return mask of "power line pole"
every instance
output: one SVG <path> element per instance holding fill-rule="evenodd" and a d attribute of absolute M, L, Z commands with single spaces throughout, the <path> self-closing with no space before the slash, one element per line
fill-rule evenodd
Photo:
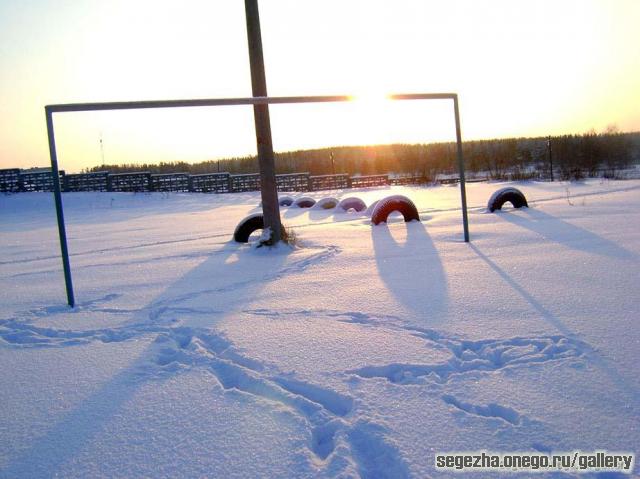
<path fill-rule="evenodd" d="M 103 169 L 105 165 L 104 152 L 103 144 L 102 131 L 100 134 L 100 141 L 99 139 L 101 155 L 102 163 L 102 165 Z"/>
<path fill-rule="evenodd" d="M 554 179 L 553 164 L 552 153 L 551 136 L 548 136 L 547 142 L 550 170 L 550 174 L 551 180 L 553 183 Z"/>
<path fill-rule="evenodd" d="M 271 229 L 272 239 L 275 244 L 281 240 L 281 223 L 277 193 L 277 187 L 275 173 L 275 165 L 268 105 L 254 105 L 254 116 L 260 174 L 262 203 L 264 222 L 264 227 Z M 258 5 L 257 0 L 245 0 L 245 6 L 248 42 L 253 97 L 268 97 L 264 64 Z"/>

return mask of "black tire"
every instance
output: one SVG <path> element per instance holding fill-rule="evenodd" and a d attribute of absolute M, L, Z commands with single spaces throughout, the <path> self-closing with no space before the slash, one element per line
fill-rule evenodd
<path fill-rule="evenodd" d="M 299 207 L 300 208 L 310 208 L 315 205 L 316 201 L 312 198 L 308 197 L 302 197 L 295 201 L 295 206 Z"/>
<path fill-rule="evenodd" d="M 279 199 L 279 205 L 284 207 L 284 206 L 288 207 L 292 205 L 294 201 L 292 197 L 288 196 L 284 196 Z"/>
<path fill-rule="evenodd" d="M 507 202 L 510 202 L 514 208 L 529 207 L 525 195 L 519 190 L 512 187 L 505 187 L 493 193 L 488 202 L 487 207 L 491 213 L 497 210 L 501 210 L 502 206 Z"/>
<path fill-rule="evenodd" d="M 245 218 L 238 224 L 234 232 L 234 241 L 241 243 L 248 243 L 250 235 L 258 230 L 264 229 L 264 221 L 262 213 L 256 213 Z M 282 231 L 281 235 L 284 235 L 284 225 L 282 225 Z"/>
<path fill-rule="evenodd" d="M 243 219 L 237 226 L 234 232 L 234 241 L 241 243 L 247 243 L 251 234 L 257 230 L 264 229 L 264 221 L 262 213 L 256 213 L 258 214 L 251 215 Z"/>
<path fill-rule="evenodd" d="M 347 211 L 350 209 L 354 209 L 355 211 L 360 212 L 364 211 L 367 207 L 363 200 L 357 197 L 347 197 L 349 198 L 342 199 L 338 205 L 342 210 Z"/>
<path fill-rule="evenodd" d="M 407 197 L 399 195 L 394 195 L 380 200 L 376 206 L 372 214 L 371 221 L 374 225 L 387 221 L 388 216 L 393 212 L 396 211 L 400 212 L 403 216 L 406 223 L 414 220 L 420 221 L 419 215 L 415 204 Z"/>

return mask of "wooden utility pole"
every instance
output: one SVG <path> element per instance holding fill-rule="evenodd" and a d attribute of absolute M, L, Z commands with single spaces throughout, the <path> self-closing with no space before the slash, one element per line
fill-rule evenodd
<path fill-rule="evenodd" d="M 553 164 L 552 153 L 551 136 L 548 136 L 547 142 L 550 171 L 550 176 L 552 183 L 554 180 Z"/>
<path fill-rule="evenodd" d="M 279 208 L 275 170 L 275 165 L 268 104 L 261 105 L 254 105 L 254 116 L 259 166 L 261 182 L 261 192 L 264 223 L 264 227 L 271 229 L 273 243 L 280 242 L 282 229 Z M 257 0 L 245 0 L 245 6 L 251 76 L 253 97 L 267 97 L 266 77 L 265 73 L 259 15 Z"/>

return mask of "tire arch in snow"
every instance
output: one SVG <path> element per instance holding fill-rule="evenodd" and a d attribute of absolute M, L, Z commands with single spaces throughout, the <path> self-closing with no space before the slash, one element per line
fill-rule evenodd
<path fill-rule="evenodd" d="M 370 204 L 368 208 L 366 209 L 365 214 L 370 217 L 372 216 L 373 212 L 375 209 L 380 200 L 375 200 L 374 202 Z"/>
<path fill-rule="evenodd" d="M 336 208 L 337 205 L 338 207 L 339 202 L 336 198 L 330 197 L 326 197 L 328 198 L 323 198 L 317 201 L 317 202 L 314 206 L 314 208 L 327 210 Z"/>
<path fill-rule="evenodd" d="M 529 207 L 526 198 L 522 192 L 516 188 L 512 187 L 507 187 L 498 190 L 492 194 L 488 202 L 487 207 L 490 212 L 501 209 L 505 202 L 510 202 L 514 208 Z"/>
<path fill-rule="evenodd" d="M 264 219 L 262 213 L 255 213 L 244 218 L 237 226 L 234 231 L 233 240 L 239 243 L 248 243 L 250 235 L 258 230 L 264 229 Z M 284 232 L 284 226 L 282 228 Z"/>
<path fill-rule="evenodd" d="M 313 198 L 309 197 L 303 197 L 299 198 L 295 201 L 294 206 L 301 208 L 310 208 L 315 205 L 316 201 Z"/>
<path fill-rule="evenodd" d="M 349 209 L 353 209 L 357 212 L 362 212 L 366 209 L 366 205 L 363 200 L 357 197 L 348 197 L 341 200 L 338 206 L 344 211 L 348 211 Z"/>
<path fill-rule="evenodd" d="M 284 196 L 279 198 L 279 205 L 285 207 L 291 206 L 293 204 L 294 200 L 292 197 L 288 196 Z"/>
<path fill-rule="evenodd" d="M 420 221 L 419 215 L 415 204 L 407 197 L 400 195 L 394 195 L 380 200 L 376 205 L 372 213 L 371 220 L 372 224 L 376 225 L 383 222 L 386 222 L 388 217 L 392 212 L 397 211 L 403 215 L 405 223 L 415 220 Z"/>
<path fill-rule="evenodd" d="M 294 199 L 290 196 L 283 196 L 278 198 L 278 200 L 279 206 L 286 207 L 290 206 L 294 203 Z M 262 208 L 264 202 L 260 201 L 258 206 Z"/>

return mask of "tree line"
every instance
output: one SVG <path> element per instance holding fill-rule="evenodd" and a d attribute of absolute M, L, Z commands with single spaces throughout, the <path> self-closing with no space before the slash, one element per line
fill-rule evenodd
<path fill-rule="evenodd" d="M 522 179 L 551 177 L 553 170 L 555 179 L 578 179 L 588 176 L 607 176 L 616 177 L 620 171 L 640 161 L 640 132 L 623 133 L 610 126 L 604 133 L 589 132 L 584 134 L 547 137 L 498 139 L 467 141 L 463 143 L 463 153 L 467 172 L 493 179 Z M 340 174 L 359 175 L 390 174 L 415 176 L 430 182 L 440 174 L 455 174 L 457 167 L 456 145 L 453 141 L 427 144 L 399 144 L 364 146 L 339 146 L 316 149 L 281 152 L 274 154 L 277 174 L 307 172 L 313 175 Z M 257 156 L 247 156 L 205 161 L 191 164 L 183 161 L 137 164 L 102 165 L 86 169 L 86 172 L 107 170 L 113 173 L 129 171 L 148 171 L 152 173 L 164 173 L 185 172 L 192 174 L 223 172 L 238 174 L 258 172 Z"/>

